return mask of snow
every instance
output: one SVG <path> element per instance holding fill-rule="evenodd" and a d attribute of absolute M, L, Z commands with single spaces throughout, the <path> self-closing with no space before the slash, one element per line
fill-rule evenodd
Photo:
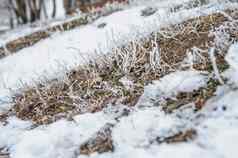
<path fill-rule="evenodd" d="M 113 139 L 115 142 L 115 144 L 118 144 L 117 148 L 132 148 L 130 147 L 140 148 L 149 146 L 151 142 L 155 137 L 164 135 L 170 133 L 172 128 L 177 128 L 175 127 L 182 123 L 175 119 L 165 115 L 160 109 L 156 108 L 150 108 L 152 109 L 140 110 L 139 110 L 135 112 L 128 117 L 122 118 L 113 131 Z"/>
<path fill-rule="evenodd" d="M 129 0 L 129 3 L 132 5 L 138 5 L 151 6 L 165 7 L 164 6 L 167 8 L 168 4 L 168 1 L 167 0 Z M 170 0 L 169 6 L 170 5 L 171 6 L 178 4 L 187 3 L 185 2 L 193 1 L 191 0 L 173 0 L 172 4 Z M 157 2 L 159 1 L 159 3 Z"/>
<path fill-rule="evenodd" d="M 238 87 L 238 55 L 237 57 L 238 53 L 238 43 L 236 43 L 231 46 L 225 59 L 226 59 L 226 60 L 229 64 L 230 65 L 230 69 L 225 72 L 224 75 L 228 78 L 230 82 L 235 83 Z"/>
<path fill-rule="evenodd" d="M 152 100 L 157 100 L 162 97 L 160 96 L 168 97 L 172 97 L 176 96 L 178 92 L 191 92 L 200 88 L 205 86 L 208 79 L 208 77 L 205 72 L 200 72 L 191 70 L 189 71 L 177 71 L 166 76 L 157 81 L 153 81 L 153 83 L 146 86 L 144 90 L 144 94 L 142 96 L 139 100 L 138 106 L 150 106 Z"/>
<path fill-rule="evenodd" d="M 198 115 L 191 112 L 186 113 L 186 108 L 179 110 L 173 114 L 166 114 L 158 107 L 152 105 L 147 107 L 139 106 L 144 102 L 139 102 L 131 112 L 129 116 L 120 117 L 119 122 L 114 120 L 114 116 L 110 108 L 101 112 L 90 114 L 79 115 L 74 117 L 74 121 L 61 120 L 46 126 L 40 126 L 36 128 L 31 128 L 31 123 L 19 120 L 15 118 L 9 118 L 7 126 L 0 126 L 0 147 L 8 147 L 12 158 L 49 158 L 53 157 L 62 158 L 73 158 L 80 145 L 93 135 L 107 123 L 111 123 L 115 125 L 112 131 L 112 137 L 115 148 L 114 153 L 94 154 L 89 157 L 101 158 L 138 157 L 144 158 L 153 157 L 170 158 L 175 156 L 178 158 L 198 158 L 202 156 L 206 158 L 233 158 L 237 153 L 236 148 L 237 140 L 238 124 L 237 120 L 238 108 L 237 90 L 232 90 L 227 86 L 222 86 L 217 89 L 216 96 L 210 99 L 204 109 Z M 172 73 L 158 81 L 154 82 L 154 86 L 149 86 L 144 89 L 146 89 L 142 98 L 146 96 L 151 96 L 145 93 L 154 93 L 158 97 L 162 97 L 172 93 L 184 91 L 189 92 L 204 85 L 207 79 L 203 72 L 189 71 L 181 71 Z M 194 141 L 172 144 L 156 144 L 156 138 L 165 138 L 181 131 L 186 131 L 186 129 L 196 129 L 198 132 L 198 136 Z M 167 93 L 160 93 L 163 89 L 153 88 L 167 85 L 168 78 L 172 81 L 187 78 L 180 86 L 176 81 L 177 85 L 171 88 L 165 89 Z M 195 122 L 196 116 L 204 116 Z M 81 155 L 77 158 L 85 158 L 86 156 Z M 223 106 L 226 106 L 226 110 L 224 110 Z"/>
<path fill-rule="evenodd" d="M 112 118 L 108 117 L 101 112 L 94 114 L 86 114 L 74 117 L 74 121 L 61 120 L 47 126 L 43 126 L 29 130 L 31 124 L 27 122 L 21 121 L 14 118 L 9 118 L 13 121 L 8 120 L 8 125 L 4 126 L 0 126 L 0 147 L 6 147 L 10 148 L 11 156 L 13 158 L 50 158 L 55 157 L 60 158 L 71 157 L 76 153 L 74 153 L 79 146 L 81 144 L 88 139 L 101 128 L 107 123 L 112 123 L 114 122 Z"/>
<path fill-rule="evenodd" d="M 183 116 L 184 108 L 181 116 L 177 117 L 181 111 L 180 110 L 172 114 L 165 114 L 157 107 L 141 107 L 138 105 L 134 112 L 129 117 L 123 117 L 113 130 L 113 138 L 116 148 L 113 153 L 100 154 L 96 154 L 89 156 L 95 158 L 116 158 L 123 157 L 127 158 L 132 157 L 151 158 L 155 157 L 166 158 L 197 158 L 201 157 L 210 158 L 236 158 L 238 153 L 236 148 L 238 140 L 238 123 L 237 119 L 238 113 L 238 91 L 231 89 L 228 85 L 223 85 L 218 88 L 215 96 L 210 99 L 206 104 L 204 109 L 197 114 L 193 114 L 190 110 L 188 117 L 193 119 L 189 119 L 186 117 L 180 117 Z M 164 143 L 160 145 L 151 142 L 157 137 L 165 137 L 174 132 L 181 130 L 191 129 L 192 128 L 197 130 L 198 136 L 194 141 L 184 142 L 185 143 L 168 144 Z M 153 86 L 149 86 L 145 92 L 150 94 L 143 96 L 148 96 L 152 93 L 156 92 Z M 187 87 L 191 87 L 187 91 L 193 91 L 192 82 L 185 82 Z M 156 83 L 157 85 L 166 84 L 163 80 L 166 76 Z M 177 72 L 167 75 L 171 76 L 176 73 L 177 78 L 180 78 Z M 196 82 L 196 77 L 189 79 L 192 81 Z M 232 51 L 229 51 L 227 57 L 229 57 Z M 157 95 L 161 94 L 158 89 L 157 90 Z M 77 158 L 84 158 L 84 156 L 80 156 Z M 230 50 L 235 47 L 233 45 Z M 153 89 L 150 92 L 149 89 Z"/>
<path fill-rule="evenodd" d="M 113 129 L 112 137 L 116 148 L 115 157 L 129 157 L 133 153 L 137 156 L 140 152 L 144 152 L 143 157 L 151 155 L 151 150 L 147 151 L 143 148 L 149 147 L 151 142 L 155 140 L 157 136 L 161 138 L 168 136 L 170 136 L 186 128 L 190 128 L 190 120 L 183 120 L 175 115 L 170 116 L 164 113 L 160 108 L 151 106 L 151 108 L 143 108 L 139 105 L 136 105 L 136 107 L 128 117 L 123 117 L 119 119 L 119 123 L 116 123 L 114 119 L 118 116 L 112 112 L 120 111 L 124 108 L 115 110 L 110 107 L 102 112 L 91 114 L 80 115 L 75 117 L 73 122 L 64 120 L 61 120 L 47 126 L 41 126 L 37 128 L 27 130 L 29 127 L 28 123 L 20 123 L 16 127 L 14 122 L 16 122 L 20 120 L 9 121 L 9 124 L 0 128 L 0 131 L 3 131 L 3 136 L 0 135 L 2 146 L 10 148 L 12 158 L 48 158 L 55 157 L 59 158 L 68 157 L 68 158 L 73 157 L 73 155 L 80 145 L 107 123 L 117 124 Z M 171 77 L 172 75 L 174 80 L 186 77 L 189 82 L 184 82 L 183 88 L 172 88 L 170 92 L 167 90 L 168 94 L 174 91 L 178 91 L 182 90 L 190 91 L 203 85 L 202 79 L 206 80 L 206 78 L 197 72 L 189 71 L 187 72 L 176 72 L 169 75 Z M 170 77 L 166 76 L 156 83 L 159 85 L 165 84 L 165 79 Z M 3 139 L 8 138 L 10 135 L 13 140 L 8 144 L 9 139 Z M 193 87 L 194 83 L 196 83 L 196 87 Z M 141 102 L 137 103 L 141 105 Z"/>
<path fill-rule="evenodd" d="M 63 23 L 63 22 L 78 18 L 82 16 L 82 14 L 78 12 L 78 15 L 74 17 L 66 17 L 65 15 L 65 11 L 63 5 L 63 0 L 56 0 L 56 16 L 53 20 L 50 15 L 52 14 L 53 8 L 52 0 L 47 0 L 46 6 L 46 10 L 48 14 L 48 19 L 43 19 L 42 21 L 44 22 L 37 22 L 33 24 L 28 24 L 15 28 L 12 30 L 4 31 L 3 34 L 0 34 L 0 46 L 4 46 L 6 43 L 14 40 L 19 38 L 20 37 L 26 36 L 32 33 L 42 30 L 44 30 L 50 26 L 55 26 L 55 25 Z M 114 10 L 118 8 L 122 9 L 126 8 L 130 8 L 134 6 L 141 6 L 142 4 L 146 6 L 146 4 L 151 4 L 151 2 L 147 1 L 146 3 L 141 1 L 132 2 L 129 6 L 117 4 L 117 3 L 106 6 L 104 9 Z M 3 30 L 9 29 L 9 24 L 8 13 L 7 9 L 2 7 L 1 9 L 0 7 L 0 28 L 1 26 Z M 180 4 L 184 2 L 190 1 L 192 0 L 185 0 L 181 1 L 177 0 L 171 3 L 171 4 L 163 0 L 160 2 L 158 6 L 159 7 L 163 7 L 168 8 L 168 4 L 169 5 L 171 6 Z M 0 6 L 2 2 L 0 2 Z M 1 0 L 4 1 L 6 0 Z"/>
<path fill-rule="evenodd" d="M 20 135 L 22 134 L 24 130 L 29 128 L 31 125 L 31 123 L 29 122 L 22 121 L 14 117 L 8 119 L 8 124 L 9 125 L 5 126 L 2 124 L 0 124 L 0 142 L 0 148 L 2 148 L 6 146 L 10 146 L 14 144 L 20 139 Z"/>
<path fill-rule="evenodd" d="M 216 137 L 215 141 L 213 142 L 217 144 L 218 144 L 217 147 L 217 151 L 223 151 L 224 157 L 231 158 L 235 158 L 237 154 L 237 148 L 236 148 L 238 144 L 238 139 L 237 141 L 238 135 L 238 130 L 233 128 L 232 127 L 230 132 L 230 130 L 229 130 L 222 132 L 220 131 Z M 226 128 L 230 128 L 231 127 L 228 127 Z"/>
<path fill-rule="evenodd" d="M 234 148 L 237 146 L 238 139 L 237 135 L 238 129 L 238 124 L 237 119 L 238 109 L 237 105 L 238 101 L 237 99 L 238 91 L 229 91 L 231 92 L 226 92 L 224 96 L 223 96 L 219 99 L 214 101 L 214 102 L 209 104 L 209 106 L 213 107 L 213 111 L 209 110 L 208 109 L 206 113 L 210 117 L 206 120 L 198 127 L 201 133 L 206 137 L 202 139 L 202 143 L 205 147 L 214 149 L 214 152 L 219 153 L 220 157 L 231 158 L 236 157 L 238 151 Z M 226 107 L 226 110 L 224 110 L 224 107 Z"/>
<path fill-rule="evenodd" d="M 237 58 L 238 50 L 238 44 L 233 44 L 230 48 L 226 57 L 226 60 L 232 68 L 236 71 L 238 71 L 238 56 Z"/>
<path fill-rule="evenodd" d="M 173 93 L 176 95 L 177 92 L 190 92 L 206 85 L 206 82 L 208 79 L 205 72 L 194 71 L 193 70 L 189 71 L 177 71 L 174 73 L 172 73 L 164 77 L 160 80 L 158 81 L 154 81 L 156 85 L 152 85 L 153 87 L 154 88 L 158 90 L 167 95 L 172 92 Z"/>
<path fill-rule="evenodd" d="M 0 77 L 2 82 L 0 84 L 0 100 L 5 101 L 6 102 L 13 92 L 22 88 L 27 85 L 33 85 L 36 83 L 49 79 L 58 78 L 64 75 L 64 72 L 84 63 L 89 59 L 95 57 L 95 51 L 105 53 L 110 52 L 111 49 L 121 45 L 125 44 L 129 41 L 143 37 L 144 37 L 154 31 L 158 31 L 162 27 L 189 19 L 195 17 L 208 14 L 229 8 L 236 7 L 236 4 L 229 4 L 220 5 L 206 6 L 202 8 L 198 8 L 189 10 L 185 10 L 175 13 L 169 13 L 167 9 L 163 8 L 150 17 L 141 17 L 140 12 L 144 7 L 140 6 L 118 12 L 102 18 L 91 24 L 69 31 L 56 34 L 53 36 L 40 42 L 33 46 L 21 50 L 17 53 L 2 59 L 0 65 Z M 96 26 L 103 22 L 107 23 L 106 28 L 97 28 Z M 5 104 L 3 108 L 0 104 L 0 109 L 7 109 Z"/>
<path fill-rule="evenodd" d="M 202 111 L 195 113 L 193 111 L 194 103 L 189 104 L 171 114 L 165 113 L 158 104 L 161 98 L 173 97 L 180 92 L 191 92 L 205 86 L 209 78 L 208 73 L 193 70 L 181 71 L 175 71 L 152 83 L 144 88 L 144 93 L 139 100 L 135 107 L 129 108 L 129 115 L 123 116 L 123 110 L 126 108 L 122 106 L 116 107 L 110 106 L 102 111 L 95 113 L 88 113 L 76 116 L 71 121 L 63 119 L 55 122 L 51 124 L 34 127 L 33 123 L 28 121 L 22 121 L 15 117 L 11 117 L 7 119 L 7 124 L 0 123 L 0 148 L 8 148 L 11 158 L 87 158 L 89 156 L 77 155 L 80 145 L 86 141 L 108 123 L 113 124 L 112 133 L 112 138 L 115 151 L 101 154 L 95 153 L 90 156 L 92 158 L 129 158 L 133 157 L 144 158 L 152 158 L 156 157 L 165 158 L 236 158 L 238 153 L 237 149 L 238 141 L 238 123 L 237 119 L 238 113 L 238 92 L 237 87 L 238 75 L 238 43 L 234 43 L 230 48 L 225 58 L 230 67 L 222 76 L 229 80 L 229 84 L 217 87 L 216 95 L 207 101 Z M 238 7 L 237 5 L 209 5 L 199 9 L 184 10 L 164 17 L 167 11 L 162 9 L 150 17 L 144 18 L 140 17 L 140 11 L 145 7 L 137 7 L 116 13 L 102 18 L 91 24 L 84 27 L 63 33 L 56 34 L 50 38 L 40 42 L 34 46 L 22 50 L 18 53 L 1 60 L 0 67 L 1 75 L 0 93 L 2 101 L 11 96 L 11 92 L 20 88 L 26 84 L 30 85 L 44 80 L 63 76 L 64 72 L 81 64 L 90 57 L 95 57 L 93 53 L 97 50 L 106 53 L 116 46 L 120 46 L 128 41 L 148 34 L 166 25 L 182 21 L 196 16 L 210 14 L 227 8 Z M 163 143 L 158 145 L 157 138 L 163 139 L 179 132 L 183 132 L 190 129 L 195 129 L 197 132 L 197 137 L 193 140 L 187 142 L 172 144 Z M 122 78 L 121 82 L 128 86 L 133 85 L 129 78 Z M 103 22 L 107 23 L 106 27 L 100 29 L 95 26 Z M 10 107 L 5 104 L 0 104 L 1 109 L 6 109 Z M 128 20 L 129 17 L 134 20 Z"/>

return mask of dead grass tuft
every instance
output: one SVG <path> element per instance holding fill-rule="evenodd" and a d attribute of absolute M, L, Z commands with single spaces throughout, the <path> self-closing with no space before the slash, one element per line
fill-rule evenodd
<path fill-rule="evenodd" d="M 169 137 L 165 138 L 162 139 L 158 137 L 156 140 L 156 142 L 160 144 L 163 143 L 170 143 L 168 144 L 175 143 L 186 142 L 192 140 L 197 136 L 197 132 L 195 130 L 191 129 L 189 130 L 188 130 L 184 132 L 179 132 L 179 133 Z"/>

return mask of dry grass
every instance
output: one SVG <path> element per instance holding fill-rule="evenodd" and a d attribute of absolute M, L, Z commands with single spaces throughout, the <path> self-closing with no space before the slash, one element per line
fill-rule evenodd
<path fill-rule="evenodd" d="M 163 143 L 170 143 L 168 144 L 175 143 L 186 142 L 192 140 L 197 136 L 197 132 L 195 130 L 191 129 L 188 130 L 184 132 L 179 132 L 179 133 L 172 136 L 168 137 L 162 139 L 158 137 L 157 139 L 156 137 L 156 142 L 160 144 Z"/>
<path fill-rule="evenodd" d="M 143 92 L 144 86 L 151 82 L 160 78 L 169 73 L 179 69 L 186 69 L 191 68 L 213 72 L 212 65 L 209 59 L 208 53 L 210 48 L 214 47 L 217 53 L 216 60 L 220 71 L 224 71 L 228 66 L 223 58 L 229 47 L 234 41 L 238 40 L 238 23 L 235 21 L 231 22 L 227 17 L 220 13 L 216 13 L 211 15 L 192 19 L 181 24 L 175 25 L 162 29 L 159 33 L 153 34 L 148 38 L 136 42 L 132 42 L 125 46 L 120 48 L 114 49 L 110 55 L 97 57 L 97 60 L 91 61 L 86 65 L 78 68 L 68 73 L 65 80 L 55 80 L 46 84 L 40 84 L 33 88 L 28 89 L 14 97 L 14 106 L 7 114 L 0 116 L 0 120 L 3 120 L 10 115 L 15 115 L 24 120 L 31 120 L 38 125 L 43 124 L 48 124 L 62 118 L 66 118 L 70 119 L 75 115 L 87 112 L 96 112 L 102 110 L 105 106 L 109 105 L 125 104 L 123 105 L 134 106 Z M 170 113 L 182 106 L 189 103 L 195 102 L 197 110 L 201 109 L 206 101 L 213 96 L 216 89 L 220 83 L 212 77 L 208 82 L 206 87 L 201 88 L 191 93 L 179 93 L 175 99 L 168 98 L 166 104 L 162 105 L 165 112 Z M 111 137 L 111 124 L 102 129 L 90 139 L 80 146 L 80 154 L 89 155 L 94 152 L 104 153 L 103 152 L 113 151 L 113 143 Z M 158 143 L 174 143 L 188 141 L 196 138 L 196 131 L 191 129 L 163 139 L 158 137 L 154 141 Z M 189 53 L 198 56 L 199 59 L 194 60 L 192 65 L 184 66 L 184 62 Z M 235 19 L 238 19 L 238 11 L 225 11 L 228 15 Z M 229 35 L 227 39 L 220 43 L 218 39 L 225 35 Z"/>
<path fill-rule="evenodd" d="M 102 153 L 111 151 L 111 153 L 114 149 L 112 138 L 112 132 L 111 128 L 114 126 L 110 124 L 106 124 L 104 127 L 91 138 L 80 146 L 80 154 L 83 155 L 89 155 L 95 152 Z"/>
<path fill-rule="evenodd" d="M 163 38 L 159 41 L 161 49 L 160 51 L 162 52 L 166 52 L 167 53 L 162 53 L 164 60 L 164 62 L 169 63 L 173 63 L 171 64 L 175 66 L 176 69 L 178 63 L 179 64 L 186 56 L 188 52 L 192 52 L 194 48 L 198 48 L 205 51 L 200 54 L 205 57 L 209 56 L 208 55 L 208 49 L 210 48 L 213 41 L 213 37 L 210 37 L 209 34 L 210 30 L 221 25 L 223 22 L 227 20 L 224 16 L 219 13 L 211 15 L 204 17 L 199 17 L 198 19 L 194 20 L 195 19 L 190 20 L 185 23 L 178 25 L 177 24 L 175 28 L 169 28 L 169 30 L 163 30 L 163 32 L 168 32 L 173 29 L 173 34 L 175 34 L 176 35 L 171 37 L 168 35 L 166 35 L 170 37 L 166 39 Z M 210 66 L 209 60 L 205 60 L 202 64 L 200 63 L 194 65 L 194 68 L 203 70 L 207 70 L 208 66 L 209 64 Z"/>
<path fill-rule="evenodd" d="M 183 52 L 186 50 L 186 52 L 194 52 L 194 47 L 197 54 L 198 52 L 202 59 L 198 62 L 193 63 L 192 68 L 199 70 L 204 70 L 213 73 L 213 69 L 211 61 L 208 53 L 210 48 L 214 47 L 216 52 L 216 62 L 218 69 L 220 73 L 227 69 L 229 66 L 225 61 L 224 57 L 229 47 L 233 42 L 238 40 L 238 21 L 230 21 L 226 19 L 227 17 L 222 14 L 214 14 L 218 16 L 212 15 L 202 19 L 208 22 L 205 22 L 206 25 L 201 25 L 196 22 L 186 23 L 186 26 L 183 25 L 182 28 L 184 28 L 185 35 L 181 34 L 179 37 L 178 47 L 177 51 L 180 57 L 184 56 Z M 192 102 L 195 103 L 196 111 L 202 109 L 205 104 L 207 100 L 213 96 L 217 88 L 221 84 L 214 76 L 207 82 L 207 86 L 194 91 L 189 93 L 180 93 L 174 98 L 168 98 L 162 106 L 165 112 L 170 113 L 182 106 Z M 168 46 L 167 52 L 174 53 L 174 52 L 170 50 L 176 50 L 169 45 L 176 45 L 172 43 L 177 41 L 170 38 L 169 42 L 166 42 Z M 236 20 L 238 18 L 237 11 L 230 11 L 230 10 L 225 13 Z M 195 28 L 188 25 L 195 24 L 196 29 L 191 32 L 190 28 Z M 184 44 L 181 45 L 181 40 Z M 190 31 L 185 29 L 190 29 Z M 178 57 L 174 59 L 179 59 Z M 193 34 L 193 36 L 189 35 Z M 186 33 L 190 32 L 189 34 Z M 222 37 L 225 36 L 226 38 Z"/>
<path fill-rule="evenodd" d="M 165 103 L 161 105 L 163 109 L 166 113 L 171 113 L 175 110 L 179 108 L 184 105 L 186 105 L 190 103 L 194 103 L 195 105 L 195 111 L 201 110 L 204 106 L 208 99 L 209 99 L 214 96 L 214 92 L 215 93 L 217 88 L 220 84 L 218 80 L 216 80 L 213 78 L 212 78 L 207 82 L 207 86 L 205 87 L 200 88 L 197 90 L 192 91 L 194 92 L 184 93 L 186 92 L 181 92 L 174 98 L 167 98 Z"/>
<path fill-rule="evenodd" d="M 61 118 L 70 118 L 75 115 L 87 112 L 95 112 L 99 111 L 109 104 L 113 105 L 122 104 L 130 106 L 134 106 L 143 92 L 144 86 L 154 80 L 156 80 L 169 73 L 179 69 L 187 69 L 188 67 L 182 66 L 188 52 L 193 52 L 195 47 L 201 49 L 200 55 L 205 60 L 198 60 L 192 65 L 194 69 L 212 71 L 210 61 L 207 54 L 210 47 L 215 46 L 214 41 L 215 37 L 211 36 L 210 32 L 229 20 L 222 13 L 216 13 L 211 15 L 192 19 L 181 24 L 162 29 L 161 32 L 154 34 L 150 37 L 137 42 L 132 42 L 121 48 L 114 49 L 113 53 L 109 55 L 100 57 L 95 61 L 90 62 L 86 65 L 78 68 L 68 73 L 66 79 L 62 81 L 55 80 L 45 85 L 38 85 L 37 87 L 28 89 L 22 93 L 14 96 L 14 107 L 9 111 L 9 115 L 15 115 L 24 120 L 31 120 L 37 124 L 47 124 L 55 121 Z M 177 103 L 182 100 L 189 101 L 196 101 L 199 97 L 206 95 L 199 91 L 194 94 L 179 94 Z M 218 56 L 217 61 L 222 68 L 227 68 L 223 56 L 226 52 L 223 49 L 221 55 Z M 122 81 L 126 79 L 131 83 L 129 87 Z M 227 11 L 228 14 L 234 17 L 234 11 Z M 209 91 L 207 98 L 212 96 Z M 233 38 L 238 39 L 237 33 Z M 219 48 L 217 51 L 221 51 Z"/>

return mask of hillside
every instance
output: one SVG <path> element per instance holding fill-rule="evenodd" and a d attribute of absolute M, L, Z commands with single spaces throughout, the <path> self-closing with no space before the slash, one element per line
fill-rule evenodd
<path fill-rule="evenodd" d="M 150 158 L 236 158 L 238 153 L 236 149 L 238 145 L 238 51 L 238 2 L 231 1 L 208 0 L 204 1 L 192 0 L 157 0 L 144 1 L 134 1 L 127 5 L 105 7 L 102 12 L 92 12 L 61 21 L 57 23 L 53 22 L 43 27 L 39 26 L 32 30 L 26 25 L 20 34 L 17 29 L 7 33 L 12 37 L 0 36 L 3 55 L 0 60 L 0 158 L 129 158 L 133 157 Z M 60 31 L 53 28 L 62 28 Z M 87 20 L 81 23 L 81 19 Z"/>

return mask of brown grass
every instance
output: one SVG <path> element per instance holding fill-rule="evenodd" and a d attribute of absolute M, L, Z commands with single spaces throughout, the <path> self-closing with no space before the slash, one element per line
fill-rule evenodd
<path fill-rule="evenodd" d="M 160 144 L 163 143 L 170 143 L 168 144 L 175 143 L 186 142 L 192 140 L 197 136 L 197 132 L 195 130 L 191 129 L 189 130 L 188 130 L 184 132 L 179 132 L 179 133 L 172 136 L 168 137 L 162 139 L 158 137 L 157 139 L 156 137 L 156 142 Z"/>
<path fill-rule="evenodd" d="M 228 66 L 223 58 L 226 53 L 230 45 L 225 45 L 221 48 L 215 45 L 215 36 L 208 33 L 229 21 L 226 17 L 219 13 L 210 15 L 189 20 L 181 24 L 175 25 L 162 29 L 160 33 L 152 34 L 149 38 L 136 42 L 132 42 L 125 46 L 114 50 L 110 55 L 99 57 L 96 61 L 92 61 L 68 73 L 65 80 L 55 80 L 44 85 L 40 84 L 33 88 L 28 89 L 14 97 L 14 107 L 6 114 L 0 116 L 0 121 L 4 120 L 10 115 L 15 115 L 24 120 L 31 120 L 38 125 L 51 123 L 61 118 L 70 118 L 75 115 L 87 112 L 96 112 L 101 110 L 109 104 L 116 106 L 118 104 L 124 104 L 130 106 L 134 106 L 143 92 L 144 86 L 154 80 L 159 79 L 165 75 L 178 69 L 188 69 L 182 66 L 183 61 L 187 55 L 187 52 L 192 51 L 194 47 L 205 50 L 199 53 L 206 59 L 193 64 L 193 68 L 199 70 L 213 71 L 208 55 L 209 47 L 215 47 L 220 54 L 216 56 L 219 70 L 224 71 Z M 189 103 L 194 102 L 196 106 L 197 110 L 201 109 L 206 101 L 213 96 L 216 89 L 220 83 L 212 77 L 208 82 L 207 86 L 190 93 L 179 93 L 175 99 L 168 98 L 166 104 L 162 105 L 165 112 L 170 113 L 182 106 Z M 94 152 L 104 153 L 103 152 L 113 151 L 113 143 L 111 137 L 111 124 L 102 129 L 91 138 L 79 147 L 80 154 L 89 155 Z M 162 139 L 158 137 L 154 141 L 158 143 L 175 143 L 187 141 L 194 139 L 197 133 L 192 129 Z M 154 47 L 158 44 L 161 57 L 158 65 L 151 65 L 151 52 Z M 230 41 L 238 39 L 238 29 L 229 29 L 225 31 L 230 35 Z M 120 80 L 125 77 L 133 83 L 129 89 Z M 237 19 L 238 11 L 227 11 L 228 14 Z M 5 154 L 6 158 L 9 155 Z"/>
<path fill-rule="evenodd" d="M 202 87 L 197 90 L 195 90 L 192 92 L 181 92 L 174 98 L 168 98 L 166 99 L 166 103 L 162 104 L 161 105 L 163 109 L 166 113 L 171 113 L 175 110 L 181 107 L 181 106 L 186 105 L 190 103 L 194 103 L 195 105 L 195 111 L 201 110 L 204 106 L 208 99 L 209 99 L 213 96 L 216 91 L 217 87 L 220 85 L 219 81 L 214 79 L 215 78 L 211 78 L 207 83 L 207 85 L 206 87 Z"/>
<path fill-rule="evenodd" d="M 144 39 L 139 42 L 132 42 L 121 48 L 116 49 L 109 55 L 100 57 L 95 61 L 93 61 L 86 65 L 78 68 L 67 74 L 67 78 L 63 81 L 54 80 L 46 85 L 38 85 L 37 87 L 28 89 L 14 97 L 14 107 L 8 112 L 24 120 L 31 120 L 37 124 L 47 124 L 55 121 L 61 118 L 70 118 L 75 115 L 87 112 L 95 112 L 99 111 L 109 104 L 115 105 L 122 104 L 130 106 L 134 106 L 143 92 L 144 86 L 154 80 L 156 80 L 169 73 L 181 68 L 181 63 L 186 56 L 188 51 L 195 47 L 205 50 L 202 55 L 207 59 L 193 65 L 195 69 L 212 71 L 210 61 L 207 57 L 207 51 L 213 44 L 214 37 L 209 36 L 209 32 L 213 29 L 218 27 L 229 20 L 220 13 L 216 13 L 211 15 L 192 19 L 181 24 L 162 29 L 160 33 L 151 35 L 150 38 Z M 161 57 L 158 65 L 151 65 L 151 50 L 155 47 L 156 43 L 159 44 L 159 48 Z M 128 89 L 120 80 L 125 77 L 133 83 L 131 88 Z M 193 101 L 199 98 L 201 92 L 197 91 L 193 98 L 184 101 Z M 226 64 L 221 54 L 217 60 L 220 66 Z M 189 94 L 180 94 L 181 97 L 178 96 L 178 100 L 184 100 L 185 97 L 191 98 Z M 226 11 L 230 13 L 232 11 Z M 130 52 L 135 52 L 134 54 Z"/>
<path fill-rule="evenodd" d="M 206 57 L 207 57 L 208 51 L 213 41 L 213 37 L 210 37 L 209 34 L 210 30 L 221 25 L 223 22 L 227 20 L 222 14 L 218 13 L 203 17 L 199 17 L 198 19 L 194 20 L 195 19 L 190 20 L 185 23 L 178 25 L 174 26 L 176 27 L 171 29 L 175 32 L 176 36 L 166 39 L 163 38 L 159 40 L 160 45 L 161 49 L 161 52 L 165 52 L 167 53 L 162 53 L 164 60 L 164 62 L 169 63 L 171 63 L 176 66 L 178 64 L 185 58 L 187 54 L 186 53 L 193 50 L 191 49 L 195 47 L 196 47 L 207 51 L 202 54 L 202 55 Z M 210 65 L 209 60 L 206 61 L 201 64 L 195 65 L 194 65 L 196 69 L 206 70 L 208 65 Z M 169 32 L 166 29 L 164 32 Z M 183 30 L 180 29 L 183 28 Z"/>
<path fill-rule="evenodd" d="M 111 151 L 111 153 L 114 149 L 111 133 L 112 133 L 111 128 L 114 126 L 110 124 L 106 124 L 103 128 L 96 133 L 96 135 L 91 138 L 80 146 L 80 154 L 83 155 L 89 155 L 95 152 L 102 153 Z"/>

